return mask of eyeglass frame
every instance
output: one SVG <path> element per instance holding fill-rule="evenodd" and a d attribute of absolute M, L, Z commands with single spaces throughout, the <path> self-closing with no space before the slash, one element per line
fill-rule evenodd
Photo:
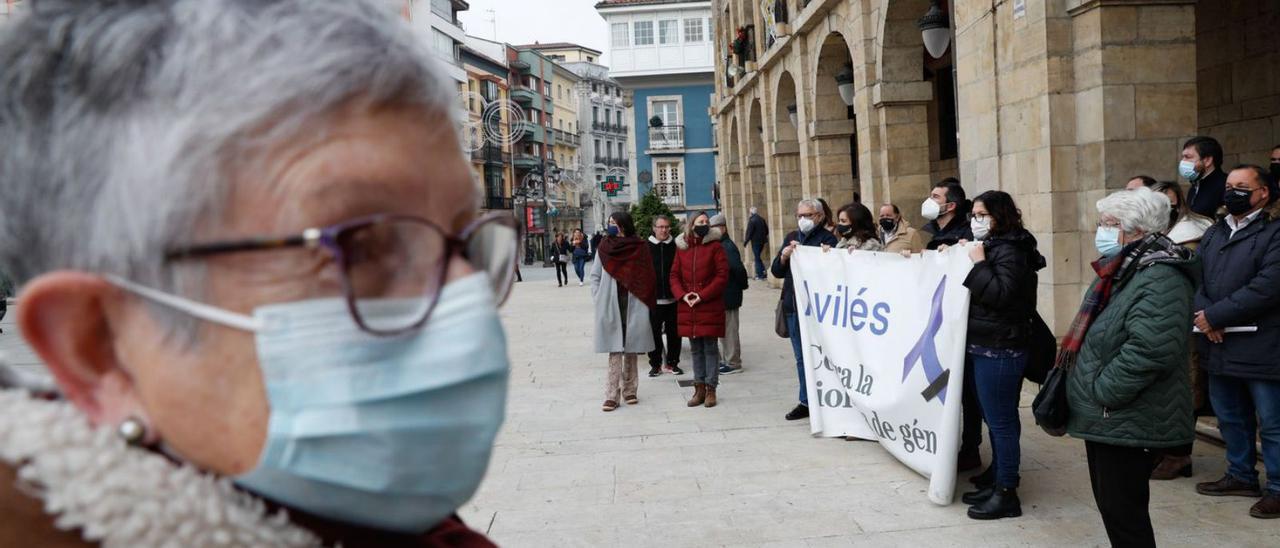
<path fill-rule="evenodd" d="M 331 261 L 338 266 L 343 294 L 350 316 L 361 330 L 376 336 L 391 337 L 419 329 L 426 324 L 439 301 L 439 291 L 430 297 L 431 301 L 422 317 L 409 326 L 393 330 L 375 329 L 367 325 L 358 310 L 350 278 L 347 271 L 346 257 L 339 238 L 348 232 L 382 222 L 395 221 L 410 221 L 424 225 L 438 233 L 445 242 L 444 258 L 440 263 L 437 275 L 441 289 L 447 276 L 449 263 L 457 255 L 469 260 L 467 249 L 470 239 L 485 225 L 495 222 L 512 228 L 515 234 L 514 250 L 508 266 L 512 271 L 516 269 L 523 249 L 520 243 L 522 227 L 515 218 L 500 212 L 491 212 L 473 220 L 456 233 L 448 231 L 426 218 L 410 215 L 384 213 L 361 216 L 327 226 L 307 228 L 296 234 L 283 237 L 259 237 L 185 245 L 167 250 L 164 255 L 165 262 L 185 261 L 232 253 L 278 250 L 291 248 L 322 249 L 328 253 Z M 514 273 L 500 295 L 495 294 L 495 304 L 500 307 L 510 295 L 515 278 Z"/>

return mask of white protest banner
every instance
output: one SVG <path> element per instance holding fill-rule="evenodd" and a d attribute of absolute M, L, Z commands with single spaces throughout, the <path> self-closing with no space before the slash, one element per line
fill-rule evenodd
<path fill-rule="evenodd" d="M 929 479 L 929 500 L 944 506 L 952 501 L 956 471 L 969 292 L 962 284 L 972 266 L 965 246 L 954 246 L 943 253 L 927 252 L 907 258 L 897 254 L 800 247 L 793 256 L 792 267 L 803 347 L 811 426 L 814 436 L 850 436 L 879 441 L 894 457 Z"/>

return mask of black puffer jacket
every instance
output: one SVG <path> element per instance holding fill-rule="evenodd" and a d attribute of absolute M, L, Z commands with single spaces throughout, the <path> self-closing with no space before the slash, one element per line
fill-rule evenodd
<path fill-rule="evenodd" d="M 963 284 L 971 291 L 967 338 L 968 344 L 992 348 L 1025 348 L 1028 343 L 1031 318 L 1035 312 L 1038 277 L 1036 272 L 1046 266 L 1046 261 L 1036 248 L 1037 244 L 1033 235 L 1024 229 L 1018 229 L 1012 233 L 991 237 L 984 241 L 986 259 L 974 265 Z"/>

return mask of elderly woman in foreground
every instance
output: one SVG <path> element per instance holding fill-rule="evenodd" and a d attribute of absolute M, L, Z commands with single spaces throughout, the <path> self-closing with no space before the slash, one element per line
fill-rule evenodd
<path fill-rule="evenodd" d="M 1200 260 L 1162 234 L 1169 222 L 1169 198 L 1145 188 L 1111 194 L 1096 204 L 1100 216 L 1095 241 L 1101 257 L 1092 264 L 1098 276 L 1090 287 L 1058 357 L 1058 366 L 1068 368 L 1069 435 L 1085 440 L 1092 489 L 1109 538 L 1113 546 L 1156 546 L 1149 515 L 1149 477 L 1154 464 L 1153 451 L 1188 444 L 1194 436 L 1191 394 L 1185 361 L 1191 329 L 1192 299 Z"/>
<path fill-rule="evenodd" d="M 34 398 L 21 387 L 0 387 L 0 545 L 67 546 L 99 543 L 114 546 L 492 545 L 453 516 L 477 489 L 503 416 L 509 365 L 497 309 L 511 285 L 518 232 L 509 216 L 478 216 L 476 188 L 449 115 L 454 92 L 426 50 L 388 8 L 371 0 L 192 0 L 104 2 L 32 0 L 27 15 L 0 31 L 0 262 L 21 286 L 18 319 L 23 334 L 59 384 L 53 399 Z"/>

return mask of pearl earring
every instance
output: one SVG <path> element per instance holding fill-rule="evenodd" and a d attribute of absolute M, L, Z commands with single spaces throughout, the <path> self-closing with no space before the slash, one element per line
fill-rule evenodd
<path fill-rule="evenodd" d="M 121 439 L 131 446 L 139 446 L 145 438 L 147 433 L 147 429 L 144 423 L 139 419 L 135 417 L 131 417 L 119 424 L 117 432 Z"/>

